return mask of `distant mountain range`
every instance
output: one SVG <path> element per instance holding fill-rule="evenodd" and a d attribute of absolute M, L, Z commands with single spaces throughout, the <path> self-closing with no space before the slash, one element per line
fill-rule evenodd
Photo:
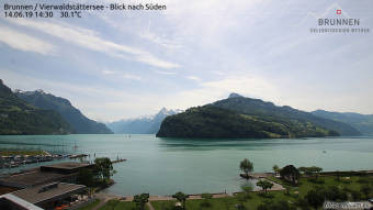
<path fill-rule="evenodd" d="M 176 110 L 169 110 L 165 108 L 162 108 L 156 115 L 149 117 L 144 117 L 135 119 L 123 120 L 105 124 L 115 133 L 136 134 L 155 134 L 157 133 L 164 118 L 181 112 L 182 111 Z"/>
<path fill-rule="evenodd" d="M 364 115 L 356 113 L 343 113 L 320 110 L 309 112 L 302 111 L 286 106 L 277 106 L 270 102 L 266 102 L 259 99 L 246 98 L 234 92 L 226 99 L 202 106 L 191 108 L 183 112 L 179 110 L 168 110 L 164 108 L 153 116 L 120 121 L 104 124 L 91 120 L 86 117 L 66 99 L 58 97 L 40 90 L 36 91 L 13 91 L 0 80 L 0 134 L 67 134 L 71 133 L 88 134 L 107 134 L 111 133 L 144 134 L 155 134 L 159 137 L 213 138 L 283 138 L 308 137 L 373 135 L 373 115 Z"/>
<path fill-rule="evenodd" d="M 73 129 L 73 133 L 82 134 L 109 134 L 113 132 L 105 126 L 105 124 L 94 121 L 88 118 L 81 113 L 81 111 L 74 107 L 70 102 L 70 101 L 64 98 L 58 97 L 40 90 L 36 91 L 16 91 L 15 94 L 16 96 L 30 104 L 40 109 L 47 110 L 53 110 L 59 113 L 65 121 L 69 123 Z"/>
<path fill-rule="evenodd" d="M 0 80 L 0 134 L 14 134 L 12 135 L 21 134 L 63 134 L 72 133 L 73 129 L 71 125 L 57 112 L 52 110 L 43 110 L 31 105 L 19 98 L 12 92 L 10 88 L 4 85 L 2 80 Z"/>
<path fill-rule="evenodd" d="M 313 115 L 324 118 L 345 123 L 350 125 L 356 129 L 361 133 L 364 135 L 373 135 L 373 115 L 365 115 L 357 113 L 348 112 L 344 113 L 338 112 L 330 112 L 322 110 L 317 110 L 312 112 Z"/>
<path fill-rule="evenodd" d="M 238 94 L 233 93 L 226 99 L 199 107 L 191 108 L 182 113 L 167 117 L 162 123 L 160 129 L 157 134 L 158 137 L 175 137 L 198 138 L 282 138 L 305 137 L 316 137 L 346 135 L 362 135 L 359 131 L 350 125 L 342 122 L 315 116 L 314 114 L 294 109 L 288 106 L 277 106 L 270 102 L 266 102 L 258 99 L 245 98 Z"/>

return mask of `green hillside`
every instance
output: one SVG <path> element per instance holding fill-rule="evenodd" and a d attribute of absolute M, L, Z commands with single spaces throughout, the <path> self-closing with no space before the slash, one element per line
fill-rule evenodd
<path fill-rule="evenodd" d="M 264 120 L 269 121 L 281 122 L 289 126 L 293 125 L 289 122 L 301 123 L 308 122 L 320 127 L 335 131 L 341 135 L 345 136 L 349 136 L 362 135 L 359 131 L 350 125 L 342 122 L 337 121 L 316 116 L 311 113 L 295 109 L 288 106 L 277 106 L 270 102 L 266 102 L 259 99 L 254 99 L 242 97 L 230 97 L 230 98 L 218 101 L 212 104 L 214 106 L 252 116 L 255 116 Z"/>
<path fill-rule="evenodd" d="M 364 135 L 373 135 L 373 115 L 366 115 L 357 113 L 347 112 L 343 113 L 339 112 L 332 112 L 321 110 L 317 110 L 312 112 L 313 115 L 324 118 L 345 123 L 350 125 L 355 128 Z"/>
<path fill-rule="evenodd" d="M 59 113 L 62 117 L 65 120 L 74 128 L 75 133 L 82 134 L 110 134 L 113 132 L 109 129 L 102 123 L 97 122 L 89 119 L 81 113 L 81 111 L 76 108 L 71 104 L 69 100 L 46 93 L 41 90 L 36 91 L 17 92 L 16 95 L 20 98 L 38 108 L 46 110 L 53 110 Z"/>
<path fill-rule="evenodd" d="M 168 117 L 163 121 L 160 129 L 156 136 L 161 137 L 174 137 L 197 138 L 283 138 L 306 137 L 318 137 L 344 135 L 360 135 L 357 130 L 346 124 L 313 116 L 312 114 L 287 107 L 280 107 L 276 106 L 272 103 L 260 100 L 234 96 L 233 97 L 200 107 L 193 108 L 189 109 L 182 113 Z"/>
<path fill-rule="evenodd" d="M 3 84 L 2 80 L 0 80 L 0 134 L 65 134 L 70 133 L 73 131 L 69 124 L 55 111 L 45 110 L 38 109 L 31 105 L 20 99 L 12 93 L 11 89 Z"/>

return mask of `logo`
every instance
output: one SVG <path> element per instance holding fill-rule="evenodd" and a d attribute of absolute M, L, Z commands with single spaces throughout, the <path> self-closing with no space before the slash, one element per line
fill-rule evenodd
<path fill-rule="evenodd" d="M 356 210 L 371 209 L 373 206 L 370 202 L 365 201 L 355 202 L 351 202 L 345 201 L 347 202 L 341 202 L 325 201 L 323 205 L 323 209 L 332 210 L 344 210 L 342 209 L 351 210 Z"/>
<path fill-rule="evenodd" d="M 310 32 L 312 33 L 319 34 L 333 34 L 337 33 L 352 34 L 352 33 L 357 34 L 357 33 L 361 34 L 368 33 L 370 32 L 370 28 L 364 26 L 364 24 L 361 20 L 360 17 L 350 17 L 348 13 L 344 11 L 342 14 L 342 9 L 335 9 L 337 10 L 333 10 L 333 12 L 329 12 L 329 14 L 323 14 L 322 16 L 317 18 L 317 22 L 315 27 L 310 28 Z"/>

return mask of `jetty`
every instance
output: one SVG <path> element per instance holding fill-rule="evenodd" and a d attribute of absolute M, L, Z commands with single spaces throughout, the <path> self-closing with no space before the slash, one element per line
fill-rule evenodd
<path fill-rule="evenodd" d="M 112 164 L 123 162 L 127 161 L 127 159 L 123 158 L 119 158 L 121 159 L 117 159 L 113 161 L 112 160 Z"/>

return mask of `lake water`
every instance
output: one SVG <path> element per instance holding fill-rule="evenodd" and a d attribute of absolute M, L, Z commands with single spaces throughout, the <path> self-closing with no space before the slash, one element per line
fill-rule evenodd
<path fill-rule="evenodd" d="M 45 135 L 41 136 L 0 136 L 0 150 L 13 149 L 45 150 L 52 153 L 89 153 L 92 160 L 94 157 L 127 158 L 126 162 L 115 164 L 114 167 L 117 172 L 114 176 L 116 184 L 108 189 L 109 193 L 124 195 L 131 195 L 144 192 L 148 192 L 153 195 L 169 195 L 179 191 L 190 193 L 215 192 L 237 192 L 245 181 L 239 178 L 239 162 L 246 157 L 254 163 L 254 172 L 261 172 L 272 171 L 272 167 L 275 163 L 281 167 L 287 164 L 293 164 L 298 167 L 315 165 L 322 167 L 324 171 L 335 170 L 354 170 L 373 169 L 373 137 L 308 138 L 302 139 L 254 139 L 194 140 L 157 138 L 153 135 L 68 135 L 58 136 Z M 13 171 L 37 166 L 35 164 L 15 169 L 1 169 L 2 174 Z"/>

